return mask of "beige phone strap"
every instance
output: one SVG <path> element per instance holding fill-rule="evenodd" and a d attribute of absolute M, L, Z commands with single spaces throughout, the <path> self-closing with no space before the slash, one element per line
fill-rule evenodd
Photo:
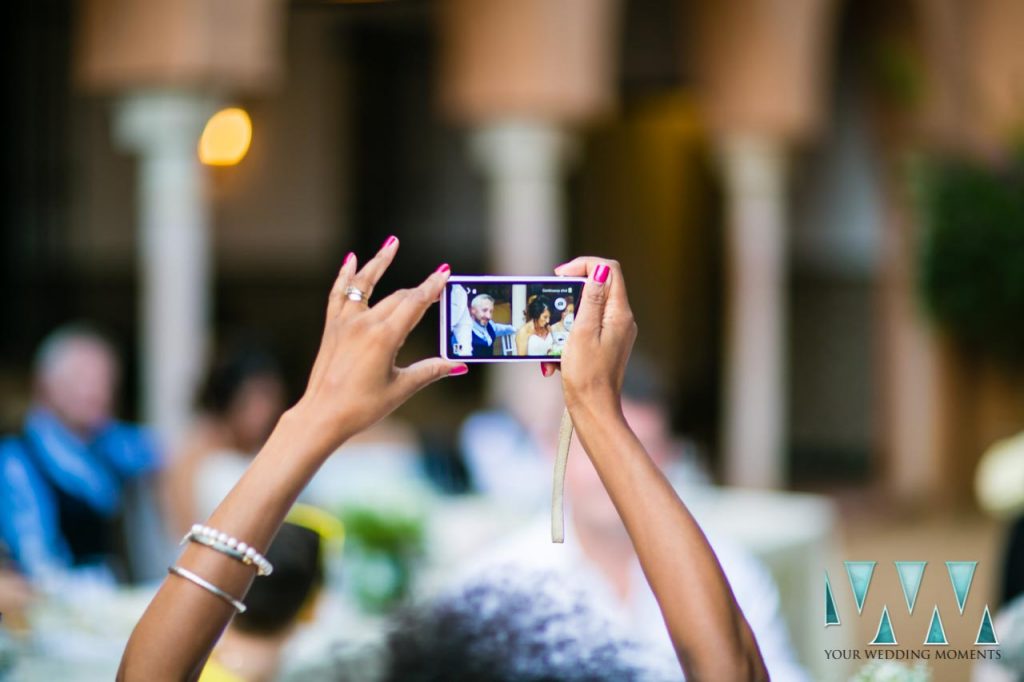
<path fill-rule="evenodd" d="M 555 460 L 553 481 L 551 529 L 553 543 L 564 543 L 564 483 L 568 456 L 573 430 L 573 424 L 568 409 L 564 409 L 559 430 L 558 445 Z"/>

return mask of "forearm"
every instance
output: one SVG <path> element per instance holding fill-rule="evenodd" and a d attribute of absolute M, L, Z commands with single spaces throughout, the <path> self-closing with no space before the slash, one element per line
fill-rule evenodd
<path fill-rule="evenodd" d="M 688 679 L 768 679 L 755 640 L 711 548 L 699 526 L 627 425 L 617 405 L 609 401 L 599 409 L 575 408 L 572 415 L 578 436 L 593 462 L 629 534 L 647 579 L 655 594 L 677 653 Z"/>
<path fill-rule="evenodd" d="M 237 538 L 264 553 L 296 498 L 328 454 L 327 444 L 317 442 L 315 425 L 293 410 L 282 417 L 270 438 L 244 475 L 205 523 L 210 526 Z M 234 614 L 234 609 L 221 599 L 177 576 L 168 576 L 130 637 L 121 664 L 118 677 L 124 680 L 178 680 L 196 677 L 214 645 Z M 190 542 L 177 563 L 239 599 L 247 593 L 255 573 L 253 568 L 209 548 Z"/>

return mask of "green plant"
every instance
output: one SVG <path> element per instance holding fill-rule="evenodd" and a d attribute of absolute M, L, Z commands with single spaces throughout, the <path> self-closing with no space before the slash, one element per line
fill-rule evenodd
<path fill-rule="evenodd" d="M 362 608 L 369 612 L 386 612 L 407 595 L 411 585 L 416 564 L 423 553 L 424 531 L 423 511 L 410 504 L 388 504 L 385 500 L 376 504 L 368 503 L 348 505 L 340 514 L 346 529 L 346 573 L 350 588 Z"/>
<path fill-rule="evenodd" d="M 924 228 L 920 264 L 921 286 L 926 305 L 934 319 L 956 339 L 972 349 L 1017 363 L 1024 359 L 1024 158 L 1023 154 L 1001 168 L 961 159 L 946 159 L 929 162 L 921 169 L 919 187 Z"/>

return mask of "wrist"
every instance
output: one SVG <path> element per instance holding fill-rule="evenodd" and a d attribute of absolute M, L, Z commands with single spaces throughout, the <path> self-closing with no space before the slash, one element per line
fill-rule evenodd
<path fill-rule="evenodd" d="M 610 425 L 618 422 L 625 423 L 619 395 L 610 389 L 587 391 L 586 396 L 566 394 L 566 406 L 575 425 L 591 423 L 605 423 Z"/>
<path fill-rule="evenodd" d="M 282 414 L 269 440 L 286 443 L 289 450 L 296 455 L 322 462 L 334 452 L 349 438 L 349 434 L 338 432 L 337 420 L 331 419 L 301 400 Z"/>

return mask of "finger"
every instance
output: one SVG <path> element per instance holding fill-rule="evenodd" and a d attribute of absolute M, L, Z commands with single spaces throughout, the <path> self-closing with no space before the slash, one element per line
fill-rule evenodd
<path fill-rule="evenodd" d="M 555 274 L 561 276 L 578 276 L 582 277 L 588 275 L 588 263 L 599 260 L 593 257 L 582 256 L 556 266 L 554 269 Z"/>
<path fill-rule="evenodd" d="M 609 295 L 611 271 L 609 265 L 603 262 L 599 262 L 594 265 L 584 286 L 582 294 L 582 302 L 576 313 L 572 334 L 570 334 L 570 343 L 578 328 L 584 335 L 599 335 L 605 316 L 605 310 Z"/>
<path fill-rule="evenodd" d="M 429 358 L 415 363 L 407 367 L 399 369 L 395 383 L 403 400 L 414 394 L 428 385 L 443 378 L 465 375 L 468 371 L 468 366 L 463 363 L 449 361 L 441 358 Z"/>
<path fill-rule="evenodd" d="M 559 370 L 562 364 L 558 363 L 541 363 L 541 372 L 545 377 L 549 377 Z"/>
<path fill-rule="evenodd" d="M 607 265 L 611 271 L 608 287 L 607 297 L 609 310 L 621 315 L 626 314 L 630 309 L 625 285 L 625 281 L 620 264 L 614 260 L 583 256 L 557 266 L 554 271 L 558 276 L 568 276 L 591 277 L 598 266 L 602 264 Z"/>
<path fill-rule="evenodd" d="M 365 264 L 352 278 L 351 284 L 365 294 L 364 302 L 369 300 L 376 285 L 393 260 L 398 247 L 398 238 L 392 235 L 387 238 L 376 255 Z"/>
<path fill-rule="evenodd" d="M 327 315 L 328 320 L 333 319 L 341 309 L 343 301 L 344 291 L 349 283 L 357 265 L 357 260 L 354 252 L 349 252 L 345 258 L 330 292 L 328 304 Z"/>
<path fill-rule="evenodd" d="M 447 263 L 443 263 L 417 287 L 409 291 L 391 314 L 389 321 L 404 340 L 409 333 L 420 321 L 428 308 L 437 301 L 450 275 L 450 267 Z"/>

